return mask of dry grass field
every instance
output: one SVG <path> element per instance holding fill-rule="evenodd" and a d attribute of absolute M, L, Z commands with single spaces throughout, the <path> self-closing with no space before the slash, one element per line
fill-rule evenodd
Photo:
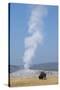
<path fill-rule="evenodd" d="M 53 76 L 55 77 L 52 76 L 50 77 L 49 77 L 45 80 L 40 80 L 36 77 L 28 78 L 18 78 L 20 77 L 16 78 L 10 78 L 10 85 L 11 87 L 24 86 L 32 86 L 45 85 L 49 85 L 58 84 L 58 77 Z"/>

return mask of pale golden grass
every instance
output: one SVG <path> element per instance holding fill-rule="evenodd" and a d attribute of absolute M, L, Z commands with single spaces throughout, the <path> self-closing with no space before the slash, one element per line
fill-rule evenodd
<path fill-rule="evenodd" d="M 40 80 L 36 77 L 30 78 L 11 78 L 10 81 L 10 85 L 11 87 L 24 86 L 31 86 L 44 85 L 49 85 L 58 84 L 58 77 L 52 76 L 54 77 L 49 77 L 45 80 Z"/>

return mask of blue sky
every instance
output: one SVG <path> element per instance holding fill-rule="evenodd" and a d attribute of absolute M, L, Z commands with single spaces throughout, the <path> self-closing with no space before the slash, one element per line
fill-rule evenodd
<path fill-rule="evenodd" d="M 33 5 L 25 4 L 20 4 L 14 3 L 16 4 L 11 3 L 13 4 L 10 4 L 10 64 L 16 65 L 20 65 L 23 64 L 23 60 L 22 58 L 24 54 L 24 39 L 28 33 L 27 34 L 28 28 L 28 23 L 31 12 L 31 6 Z M 56 6 L 46 6 L 47 10 L 48 10 L 48 14 L 46 18 L 45 16 L 44 23 L 44 31 L 43 29 L 44 37 L 44 43 L 43 41 L 42 45 L 39 45 L 36 51 L 35 56 L 32 61 L 32 64 L 38 63 L 36 64 L 40 63 L 53 62 L 57 62 L 58 60 L 58 7 Z"/>

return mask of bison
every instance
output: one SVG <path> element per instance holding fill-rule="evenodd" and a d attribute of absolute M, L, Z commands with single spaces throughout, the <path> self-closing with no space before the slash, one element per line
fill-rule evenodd
<path fill-rule="evenodd" d="M 45 72 L 41 72 L 38 78 L 41 79 L 46 79 L 46 73 Z"/>

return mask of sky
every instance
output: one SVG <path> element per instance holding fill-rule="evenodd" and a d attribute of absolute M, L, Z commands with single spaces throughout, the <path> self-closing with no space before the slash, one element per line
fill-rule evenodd
<path fill-rule="evenodd" d="M 10 6 L 10 64 L 13 65 L 21 65 L 25 62 L 23 62 L 23 57 L 25 49 L 24 42 L 25 37 L 28 35 L 28 24 L 31 13 L 32 8 L 31 7 L 36 5 L 30 4 L 25 4 L 11 3 Z M 36 50 L 34 58 L 32 60 L 32 64 L 38 64 L 50 62 L 57 62 L 58 60 L 58 7 L 56 6 L 49 6 L 45 5 L 45 6 L 47 9 L 47 15 L 44 19 L 44 24 L 43 28 L 44 26 L 43 33 L 43 37 L 44 35 L 43 41 L 41 45 L 38 45 L 37 50 Z"/>

